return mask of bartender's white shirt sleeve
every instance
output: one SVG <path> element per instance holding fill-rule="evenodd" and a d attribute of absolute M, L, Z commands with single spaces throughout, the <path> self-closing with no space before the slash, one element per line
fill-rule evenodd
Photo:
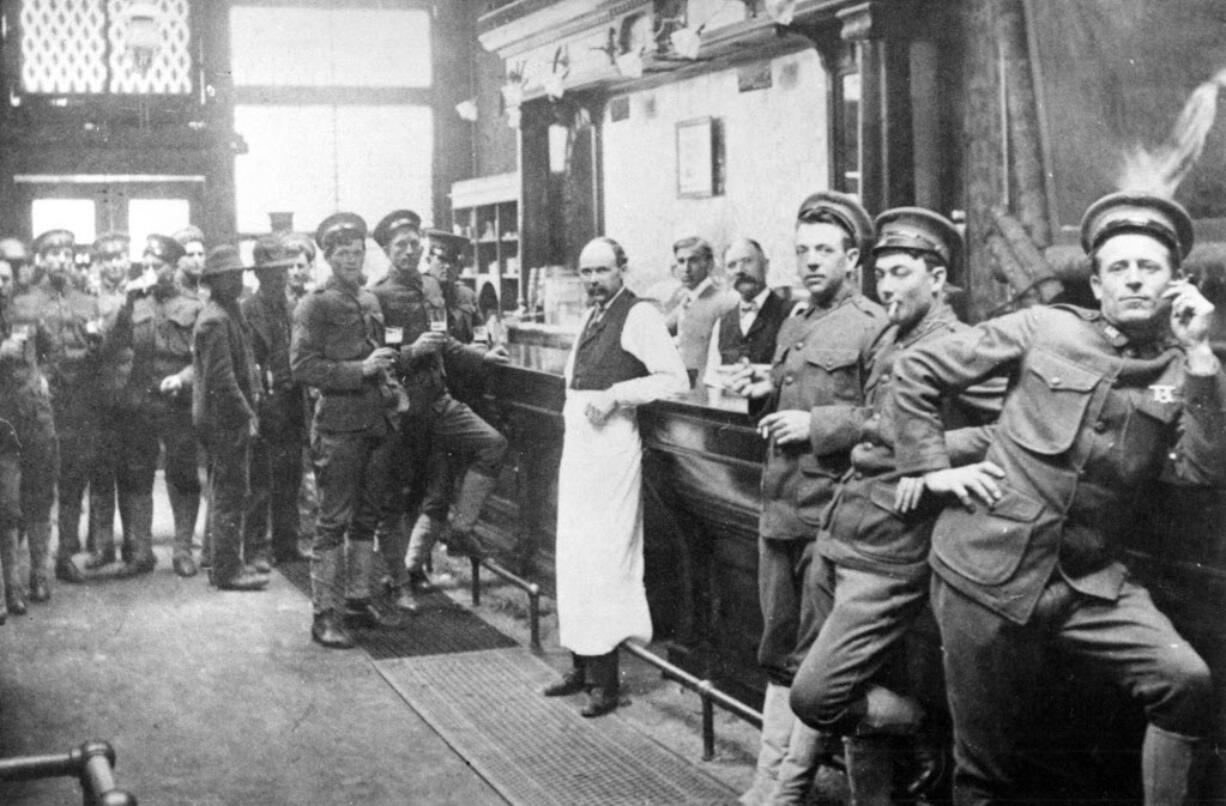
<path fill-rule="evenodd" d="M 719 347 L 722 317 L 716 320 L 713 326 L 710 340 L 708 346 L 706 365 L 703 375 L 704 385 L 715 387 L 722 386 L 718 368 L 722 363 Z"/>
<path fill-rule="evenodd" d="M 667 330 L 663 316 L 653 305 L 636 303 L 629 312 L 621 336 L 621 346 L 644 364 L 650 374 L 644 377 L 632 379 L 615 384 L 608 390 L 620 406 L 625 407 L 640 405 L 659 399 L 687 393 L 690 389 L 689 378 L 681 358 Z"/>

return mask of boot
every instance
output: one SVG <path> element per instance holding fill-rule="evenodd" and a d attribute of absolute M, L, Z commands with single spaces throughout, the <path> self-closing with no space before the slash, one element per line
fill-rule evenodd
<path fill-rule="evenodd" d="M 330 610 L 314 615 L 311 633 L 312 640 L 328 648 L 347 649 L 355 646 L 354 640 L 341 624 L 341 619 L 335 611 Z"/>
<path fill-rule="evenodd" d="M 587 703 L 580 713 L 584 718 L 594 718 L 611 712 L 619 706 L 619 675 L 618 650 L 614 649 L 610 653 L 585 660 L 587 667 L 591 672 L 593 686 L 590 690 Z"/>
<path fill-rule="evenodd" d="M 48 582 L 48 560 L 51 528 L 49 520 L 35 521 L 28 524 L 26 529 L 30 555 L 30 562 L 29 597 L 32 602 L 44 602 L 50 600 L 50 590 Z"/>
<path fill-rule="evenodd" d="M 313 554 L 311 562 L 311 584 L 313 609 L 316 614 L 339 611 L 340 603 L 339 591 L 341 562 L 343 549 L 339 546 L 322 550 L 316 550 Z"/>
<path fill-rule="evenodd" d="M 151 493 L 133 493 L 128 496 L 128 511 L 131 518 L 129 529 L 131 537 L 131 558 L 124 565 L 118 576 L 123 577 L 131 577 L 151 572 L 156 564 L 156 558 L 153 552 L 152 541 L 153 498 Z"/>
<path fill-rule="evenodd" d="M 439 537 L 445 530 L 447 524 L 434 519 L 423 513 L 415 520 L 408 544 L 404 564 L 407 568 L 409 582 L 417 592 L 426 593 L 432 591 L 433 587 L 426 572 L 425 567 L 433 548 Z"/>
<path fill-rule="evenodd" d="M 115 561 L 114 508 L 114 484 L 109 482 L 104 486 L 91 481 L 89 497 L 89 541 L 91 545 L 91 552 L 84 565 L 87 570 L 96 570 Z"/>
<path fill-rule="evenodd" d="M 192 555 L 192 545 L 200 502 L 199 493 L 185 493 L 168 484 L 167 489 L 174 522 L 174 536 L 172 565 L 176 574 L 185 578 L 194 576 L 198 570 Z"/>
<path fill-rule="evenodd" d="M 542 691 L 544 697 L 554 697 L 567 696 L 579 693 L 586 690 L 584 661 L 582 656 L 572 653 L 572 668 L 563 674 L 560 680 L 545 687 Z"/>
<path fill-rule="evenodd" d="M 371 597 L 371 591 L 375 557 L 373 540 L 349 540 L 346 553 L 347 572 L 345 579 L 345 594 L 347 599 L 361 601 L 368 601 Z"/>
<path fill-rule="evenodd" d="M 791 806 L 804 803 L 813 785 L 821 757 L 821 752 L 825 747 L 825 735 L 794 718 L 784 755 L 778 767 L 776 784 L 769 797 L 763 802 L 777 806 Z"/>
<path fill-rule="evenodd" d="M 893 738 L 885 735 L 846 736 L 843 740 L 847 767 L 847 776 L 850 793 L 849 806 L 892 806 L 893 751 Z"/>
<path fill-rule="evenodd" d="M 61 556 L 56 559 L 55 564 L 55 576 L 57 580 L 70 584 L 81 584 L 85 582 L 85 578 L 79 569 L 78 569 L 70 556 Z"/>
<path fill-rule="evenodd" d="M 405 556 L 407 541 L 404 536 L 402 517 L 397 516 L 390 522 L 381 523 L 376 533 L 379 555 L 382 559 L 387 571 L 386 586 L 391 589 L 407 588 L 408 579 L 405 564 Z"/>
<path fill-rule="evenodd" d="M 84 565 L 87 570 L 96 570 L 114 562 L 116 557 L 113 526 L 109 525 L 105 526 L 99 525 L 91 529 L 94 539 L 95 549 L 86 560 Z"/>
<path fill-rule="evenodd" d="M 1196 738 L 1170 732 L 1149 724 L 1144 735 L 1141 754 L 1142 778 L 1145 806 L 1180 806 L 1188 802 L 1189 780 L 1197 747 L 1201 743 Z"/>
<path fill-rule="evenodd" d="M 758 756 L 753 783 L 738 801 L 745 806 L 762 806 L 768 802 L 777 782 L 780 765 L 786 754 L 795 718 L 789 706 L 790 688 L 768 682 L 763 703 L 763 723 Z"/>
<path fill-rule="evenodd" d="M 17 548 L 18 535 L 16 527 L 6 527 L 0 530 L 0 563 L 2 570 L 0 581 L 3 585 L 5 606 L 8 613 L 15 615 L 24 615 L 27 611 L 23 582 L 20 576 Z"/>
<path fill-rule="evenodd" d="M 242 567 L 239 572 L 228 579 L 217 581 L 217 587 L 222 590 L 237 591 L 256 591 L 263 590 L 267 585 L 270 579 L 266 576 L 254 573 Z"/>
<path fill-rule="evenodd" d="M 448 544 L 448 554 L 467 556 L 480 560 L 487 556 L 488 552 L 477 537 L 474 530 L 486 500 L 495 488 L 497 480 L 493 477 L 470 471 L 466 475 L 454 508 Z"/>

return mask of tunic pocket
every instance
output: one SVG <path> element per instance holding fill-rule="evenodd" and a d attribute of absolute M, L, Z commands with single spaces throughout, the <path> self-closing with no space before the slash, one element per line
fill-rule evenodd
<path fill-rule="evenodd" d="M 1019 387 L 1006 403 L 1001 419 L 1001 427 L 1020 445 L 1039 454 L 1057 455 L 1069 450 L 1079 433 L 1085 414 L 1101 376 L 1052 353 L 1036 350 L 1032 354 L 1019 381 Z"/>
<path fill-rule="evenodd" d="M 820 402 L 857 402 L 861 401 L 860 355 L 856 350 L 815 347 L 806 347 L 802 355 L 812 371 L 813 366 L 819 369 L 817 380 L 811 384 L 814 399 Z M 823 373 L 827 379 L 822 379 Z M 806 380 L 806 386 L 811 386 Z"/>
<path fill-rule="evenodd" d="M 1015 490 L 1003 487 L 1003 496 L 992 508 L 978 501 L 975 512 L 970 512 L 959 504 L 953 504 L 942 513 L 934 528 L 932 536 L 933 551 L 940 559 L 967 579 L 983 585 L 998 585 L 1007 581 L 1015 574 L 1039 525 L 1039 519 L 1044 510 L 1043 503 Z"/>

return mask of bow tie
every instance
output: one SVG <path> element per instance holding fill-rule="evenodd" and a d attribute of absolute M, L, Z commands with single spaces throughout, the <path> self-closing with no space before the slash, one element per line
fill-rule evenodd
<path fill-rule="evenodd" d="M 756 302 L 740 303 L 740 311 L 742 315 L 747 315 L 755 312 L 758 308 Z"/>

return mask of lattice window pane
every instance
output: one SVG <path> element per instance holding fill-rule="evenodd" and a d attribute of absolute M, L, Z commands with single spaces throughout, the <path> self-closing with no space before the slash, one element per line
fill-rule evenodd
<path fill-rule="evenodd" d="M 106 14 L 103 0 L 25 0 L 20 8 L 22 85 L 27 92 L 62 94 L 104 92 L 106 84 Z"/>
<path fill-rule="evenodd" d="M 110 91 L 114 93 L 133 94 L 186 94 L 191 92 L 192 59 L 188 0 L 157 0 L 154 4 L 159 11 L 158 26 L 161 37 L 161 45 L 154 53 L 151 65 L 143 72 L 136 66 L 127 48 L 124 16 L 132 0 L 107 0 L 107 11 L 112 23 L 108 32 L 110 44 Z"/>

